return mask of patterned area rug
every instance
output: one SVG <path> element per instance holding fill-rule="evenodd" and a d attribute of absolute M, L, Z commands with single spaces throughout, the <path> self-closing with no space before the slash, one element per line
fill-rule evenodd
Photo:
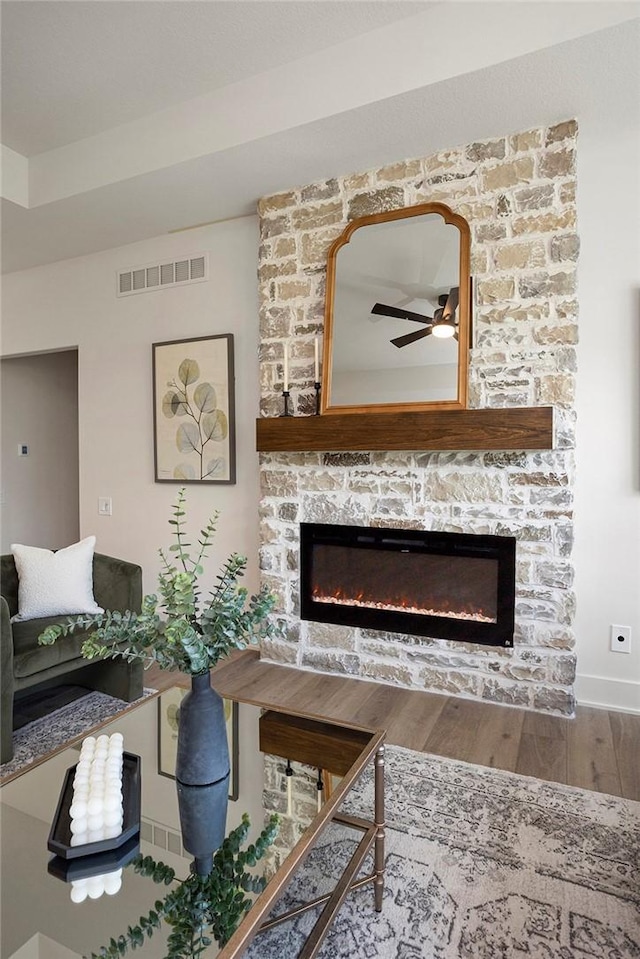
<path fill-rule="evenodd" d="M 89 692 L 81 698 L 67 704 L 51 713 L 25 725 L 14 733 L 14 756 L 10 762 L 0 765 L 0 782 L 14 775 L 43 757 L 64 747 L 75 739 L 89 733 L 94 727 L 102 725 L 109 719 L 130 708 L 132 704 L 99 692 Z M 155 693 L 155 690 L 145 688 L 142 699 Z"/>
<path fill-rule="evenodd" d="M 322 959 L 590 959 L 638 959 L 640 955 L 640 803 L 418 753 L 396 747 L 387 748 L 387 854 L 383 912 L 375 914 L 371 886 L 349 894 L 319 954 Z M 333 887 L 343 863 L 355 846 L 354 833 L 331 825 L 276 913 Z M 254 959 L 277 959 L 294 954 L 316 918 L 308 913 L 257 937 L 247 955 Z M 372 782 L 366 780 L 348 803 L 352 812 L 369 817 L 373 806 Z"/>

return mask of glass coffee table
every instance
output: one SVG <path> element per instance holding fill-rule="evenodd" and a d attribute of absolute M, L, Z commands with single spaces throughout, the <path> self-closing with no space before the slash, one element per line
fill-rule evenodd
<path fill-rule="evenodd" d="M 315 957 L 337 911 L 352 889 L 372 885 L 371 909 L 382 910 L 384 868 L 384 732 L 322 721 L 317 718 L 226 700 L 232 768 L 226 830 L 235 828 L 247 812 L 252 822 L 248 842 L 254 842 L 268 817 L 277 812 L 280 822 L 278 837 L 254 871 L 265 875 L 266 883 L 224 948 L 213 943 L 202 955 L 227 959 L 248 955 L 259 958 L 261 937 L 272 936 L 277 925 L 284 938 L 287 959 Z M 101 896 L 82 879 L 82 859 L 53 859 L 47 845 L 66 771 L 75 765 L 83 738 L 5 784 L 0 791 L 1 891 L 2 944 L 0 959 L 66 959 L 98 952 L 149 913 L 168 890 L 128 866 L 103 868 L 112 876 Z M 188 877 L 194 856 L 185 850 L 181 833 L 174 770 L 177 722 L 176 715 L 184 689 L 176 687 L 149 697 L 90 734 L 123 733 L 125 750 L 141 758 L 140 841 L 136 835 L 123 851 L 130 859 L 138 853 L 169 865 L 177 876 L 169 890 Z M 331 841 L 332 831 L 352 837 L 331 884 L 322 876 L 307 902 L 294 897 L 297 881 L 310 867 L 319 844 Z M 371 809 L 362 816 L 345 813 L 343 803 L 369 766 L 373 781 Z M 164 923 L 134 954 L 153 959 L 165 956 L 170 928 Z M 304 912 L 313 918 L 302 935 L 292 930 Z"/>

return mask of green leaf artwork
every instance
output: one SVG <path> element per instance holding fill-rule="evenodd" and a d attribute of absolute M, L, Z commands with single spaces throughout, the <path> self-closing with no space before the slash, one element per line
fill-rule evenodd
<path fill-rule="evenodd" d="M 175 441 L 178 451 L 186 457 L 174 467 L 173 478 L 179 480 L 209 479 L 225 475 L 226 459 L 218 450 L 214 456 L 214 448 L 208 445 L 223 443 L 229 435 L 228 416 L 217 405 L 218 399 L 215 387 L 208 381 L 200 382 L 200 368 L 196 359 L 186 358 L 179 363 L 177 377 L 167 383 L 168 390 L 163 397 L 161 407 L 162 415 L 168 419 L 187 418 L 176 427 Z"/>

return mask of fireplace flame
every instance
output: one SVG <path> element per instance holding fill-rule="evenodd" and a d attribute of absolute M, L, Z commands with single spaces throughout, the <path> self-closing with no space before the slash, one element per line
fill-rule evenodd
<path fill-rule="evenodd" d="M 316 589 L 312 593 L 313 602 L 346 606 L 354 606 L 389 611 L 409 613 L 430 616 L 473 621 L 487 623 L 497 623 L 497 618 L 488 616 L 479 610 L 444 610 L 428 609 L 404 603 L 401 605 L 367 600 L 362 591 L 355 596 L 348 596 L 340 590 L 330 596 L 322 595 Z"/>

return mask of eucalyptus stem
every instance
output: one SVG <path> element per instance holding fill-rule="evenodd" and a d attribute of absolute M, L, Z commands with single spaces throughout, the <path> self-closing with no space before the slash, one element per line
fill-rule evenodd
<path fill-rule="evenodd" d="M 247 558 L 234 552 L 223 565 L 206 599 L 202 598 L 200 579 L 205 574 L 204 565 L 216 531 L 219 512 L 213 512 L 199 536 L 199 550 L 195 559 L 190 555 L 185 526 L 185 489 L 180 488 L 169 521 L 173 531 L 174 541 L 167 550 L 159 549 L 162 567 L 158 577 L 159 596 L 151 594 L 144 597 L 141 611 L 108 611 L 98 614 L 85 614 L 69 618 L 65 622 L 49 626 L 37 639 L 41 645 L 53 645 L 59 637 L 81 630 L 89 633 L 82 646 L 82 654 L 88 659 L 99 657 L 121 657 L 130 661 L 140 658 L 147 666 L 155 661 L 163 670 L 177 670 L 193 675 L 207 671 L 232 650 L 245 648 L 275 634 L 278 626 L 271 618 L 276 599 L 265 586 L 249 598 L 247 588 L 239 584 L 247 565 Z"/>
<path fill-rule="evenodd" d="M 252 904 L 252 899 L 245 893 L 258 894 L 266 886 L 266 878 L 249 873 L 246 867 L 253 866 L 262 858 L 277 834 L 279 819 L 277 815 L 272 815 L 255 842 L 243 850 L 242 845 L 246 840 L 250 825 L 249 816 L 245 813 L 239 826 L 231 831 L 215 854 L 211 873 L 203 877 L 192 873 L 174 888 L 134 925 L 130 925 L 125 932 L 90 955 L 90 959 L 114 959 L 143 946 L 164 921 L 171 926 L 166 959 L 189 959 L 200 956 L 214 939 L 221 947 L 225 945 Z M 129 864 L 135 871 L 159 884 L 170 885 L 175 882 L 175 872 L 171 867 L 148 856 L 139 855 Z"/>

